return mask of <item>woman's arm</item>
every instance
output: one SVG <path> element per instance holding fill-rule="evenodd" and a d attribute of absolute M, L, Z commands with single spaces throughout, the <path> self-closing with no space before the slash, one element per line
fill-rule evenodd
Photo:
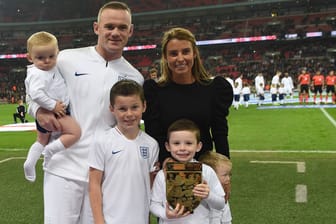
<path fill-rule="evenodd" d="M 215 148 L 217 152 L 230 157 L 228 139 L 228 130 L 227 115 L 228 117 L 230 107 L 233 101 L 233 90 L 231 84 L 227 80 L 222 77 L 216 77 L 213 81 L 213 94 L 214 99 L 212 109 L 213 115 L 212 113 L 211 131 L 215 145 Z"/>
<path fill-rule="evenodd" d="M 143 115 L 143 119 L 145 124 L 145 130 L 148 134 L 156 139 L 157 135 L 157 134 L 160 130 L 159 121 L 159 115 L 160 117 L 159 111 L 157 95 L 158 89 L 157 83 L 153 80 L 146 80 L 143 85 L 144 93 L 146 101 L 146 110 Z"/>

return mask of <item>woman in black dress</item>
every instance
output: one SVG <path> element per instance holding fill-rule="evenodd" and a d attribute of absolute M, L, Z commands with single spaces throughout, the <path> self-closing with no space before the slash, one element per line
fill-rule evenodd
<path fill-rule="evenodd" d="M 193 34 L 188 30 L 181 28 L 174 28 L 165 32 L 162 42 L 161 76 L 157 83 L 153 80 L 146 80 L 144 84 L 144 88 L 147 105 L 147 109 L 143 117 L 145 124 L 145 131 L 159 142 L 160 148 L 159 160 L 161 164 L 166 158 L 170 156 L 165 147 L 166 136 L 169 125 L 175 121 L 182 118 L 190 119 L 196 123 L 200 129 L 203 146 L 199 153 L 196 155 L 196 159 L 206 151 L 215 149 L 218 153 L 224 154 L 229 158 L 228 129 L 227 118 L 233 99 L 233 91 L 229 82 L 222 77 L 218 77 L 212 78 L 206 71 L 201 62 L 199 51 L 196 45 L 196 40 Z"/>

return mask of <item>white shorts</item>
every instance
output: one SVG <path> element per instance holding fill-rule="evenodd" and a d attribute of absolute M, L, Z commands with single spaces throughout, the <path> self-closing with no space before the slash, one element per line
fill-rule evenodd
<path fill-rule="evenodd" d="M 284 88 L 284 93 L 287 94 L 292 94 L 293 93 L 292 88 L 288 87 L 286 88 Z"/>
<path fill-rule="evenodd" d="M 93 224 L 93 218 L 89 200 L 88 183 L 64 178 L 45 172 L 44 175 L 44 224 Z"/>

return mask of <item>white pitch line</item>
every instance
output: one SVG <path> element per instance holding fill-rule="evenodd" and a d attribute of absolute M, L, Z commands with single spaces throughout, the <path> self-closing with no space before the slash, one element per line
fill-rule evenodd
<path fill-rule="evenodd" d="M 26 157 L 9 157 L 11 158 L 7 158 L 3 160 L 0 160 L 0 164 L 11 160 L 22 159 L 26 159 Z"/>
<path fill-rule="evenodd" d="M 257 161 L 250 161 L 250 163 L 267 164 L 296 164 L 297 166 L 297 172 L 300 173 L 305 173 L 306 165 L 305 167 L 305 162 L 299 161 L 259 161 L 255 160 Z M 295 201 L 298 203 L 306 203 L 307 201 L 307 186 L 302 184 L 297 184 L 295 190 Z"/>
<path fill-rule="evenodd" d="M 15 151 L 27 151 L 27 148 L 0 148 L 0 151 L 12 151 L 10 152 Z"/>
<path fill-rule="evenodd" d="M 307 186 L 302 184 L 298 184 L 297 186 L 296 184 L 296 188 L 295 201 L 298 203 L 306 203 L 307 201 Z"/>
<path fill-rule="evenodd" d="M 320 108 L 320 109 L 323 113 L 334 126 L 336 129 L 336 122 L 333 118 L 324 108 Z"/>
<path fill-rule="evenodd" d="M 250 161 L 250 163 L 268 164 L 296 164 L 297 166 L 297 172 L 300 173 L 305 173 L 306 168 L 305 167 L 305 162 L 299 161 Z"/>
<path fill-rule="evenodd" d="M 321 150 L 230 150 L 230 152 L 237 153 L 300 153 L 307 154 L 311 153 L 326 154 L 335 154 L 336 152 L 336 150 L 325 150 L 327 151 Z"/>
<path fill-rule="evenodd" d="M 306 167 L 305 162 L 298 162 L 297 165 L 297 172 L 300 173 L 305 173 Z"/>

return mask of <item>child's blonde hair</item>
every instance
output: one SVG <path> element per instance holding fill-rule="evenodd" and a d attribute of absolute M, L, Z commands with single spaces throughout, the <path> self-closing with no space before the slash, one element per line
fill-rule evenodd
<path fill-rule="evenodd" d="M 229 158 L 222 154 L 212 151 L 208 151 L 206 152 L 200 156 L 198 160 L 203 163 L 209 166 L 215 170 L 216 171 L 218 166 L 222 165 L 220 164 L 224 164 L 228 165 L 232 170 L 232 163 Z"/>
<path fill-rule="evenodd" d="M 30 54 L 32 50 L 33 46 L 43 46 L 51 44 L 55 45 L 58 49 L 58 42 L 56 37 L 52 34 L 44 31 L 40 31 L 33 34 L 28 38 L 27 43 L 27 50 L 28 54 Z"/>

